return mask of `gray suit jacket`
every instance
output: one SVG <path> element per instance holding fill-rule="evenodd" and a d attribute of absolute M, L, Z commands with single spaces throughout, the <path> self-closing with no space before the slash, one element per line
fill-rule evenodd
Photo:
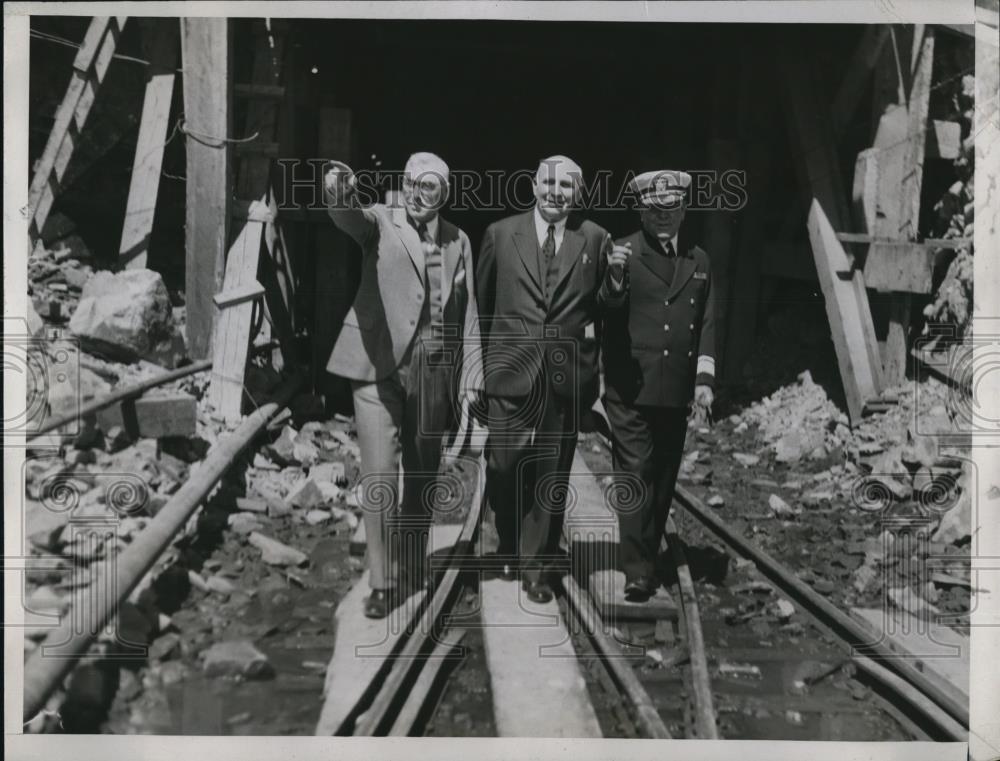
<path fill-rule="evenodd" d="M 329 208 L 328 212 L 336 225 L 350 235 L 361 247 L 363 254 L 361 282 L 352 306 L 346 315 L 327 366 L 329 372 L 353 380 L 368 382 L 383 380 L 400 366 L 415 335 L 425 299 L 424 275 L 425 263 L 423 244 L 408 221 L 404 209 L 377 204 L 366 208 Z M 479 389 L 482 385 L 481 357 L 473 263 L 469 239 L 463 230 L 439 217 L 439 237 L 444 273 L 441 297 L 446 340 L 461 366 L 458 390 Z"/>

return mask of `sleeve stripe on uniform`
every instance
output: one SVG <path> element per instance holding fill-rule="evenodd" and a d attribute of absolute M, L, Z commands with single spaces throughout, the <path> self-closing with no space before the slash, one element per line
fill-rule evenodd
<path fill-rule="evenodd" d="M 715 374 L 715 361 L 713 357 L 706 355 L 699 355 L 697 362 L 696 369 L 696 374 L 702 374 L 702 373 L 714 376 Z"/>

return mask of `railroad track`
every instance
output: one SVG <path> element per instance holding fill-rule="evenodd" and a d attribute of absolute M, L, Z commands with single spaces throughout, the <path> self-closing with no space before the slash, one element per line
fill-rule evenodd
<path fill-rule="evenodd" d="M 728 656 L 724 648 L 708 648 L 702 629 L 703 613 L 676 526 L 670 521 L 666 538 L 674 579 L 673 596 L 678 605 L 678 620 L 669 624 L 675 646 L 657 672 L 645 675 L 633 665 L 646 660 L 616 621 L 604 621 L 584 579 L 569 573 L 561 578 L 561 604 L 572 629 L 587 643 L 589 670 L 601 690 L 614 696 L 616 720 L 627 736 L 665 739 L 673 735 L 709 739 L 724 735 L 717 720 L 726 706 L 716 705 L 709 662 L 719 663 Z M 423 734 L 448 686 L 448 673 L 461 663 L 470 627 L 484 624 L 474 615 L 453 615 L 463 591 L 479 591 L 481 561 L 475 554 L 483 510 L 483 468 L 458 537 L 432 572 L 430 588 L 416 604 L 412 620 L 376 669 L 370 671 L 367 684 L 355 687 L 359 697 L 331 734 L 362 736 L 409 736 Z M 195 478 L 189 479 L 111 567 L 98 563 L 92 571 L 96 580 L 82 596 L 79 616 L 65 616 L 64 624 L 52 632 L 25 665 L 24 715 L 26 722 L 45 708 L 46 702 L 80 658 L 119 606 L 238 457 L 285 407 L 298 387 L 294 378 L 279 390 L 273 401 L 246 418 L 242 425 L 208 454 Z M 818 680 L 849 663 L 877 695 L 880 707 L 917 738 L 966 740 L 969 708 L 908 663 L 876 644 L 854 654 L 853 647 L 867 639 L 852 620 L 799 581 L 788 569 L 731 530 L 694 496 L 679 486 L 675 504 L 728 546 L 733 556 L 749 559 L 770 583 L 809 614 L 814 625 L 850 655 L 834 663 L 825 674 L 811 675 Z M 175 371 L 89 405 L 87 414 L 181 376 Z M 687 699 L 667 701 L 653 694 L 658 683 L 674 677 Z M 784 701 L 786 715 L 810 704 L 810 697 L 789 695 Z M 740 653 L 742 661 L 765 663 L 771 656 L 757 651 Z M 60 658 L 43 658 L 45 644 L 60 645 Z M 200 364 L 185 373 L 208 369 Z"/>

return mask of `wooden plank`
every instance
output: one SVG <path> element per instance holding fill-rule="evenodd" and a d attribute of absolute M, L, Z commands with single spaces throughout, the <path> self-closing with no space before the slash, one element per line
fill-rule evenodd
<path fill-rule="evenodd" d="M 29 190 L 29 205 L 32 214 L 29 232 L 33 251 L 41 247 L 40 235 L 55 198 L 60 189 L 78 138 L 85 125 L 98 90 L 107 72 L 121 31 L 128 17 L 94 17 L 74 62 L 74 70 L 66 93 L 57 112 L 53 128 L 35 170 Z"/>
<path fill-rule="evenodd" d="M 197 140 L 189 136 L 186 141 L 186 272 L 186 334 L 188 350 L 192 357 L 205 358 L 211 353 L 215 307 L 211 298 L 220 290 L 225 270 L 229 223 L 229 201 L 232 184 L 229 143 Z M 225 138 L 232 136 L 230 47 L 229 21 L 224 18 L 183 18 L 181 22 L 182 64 L 184 75 L 184 108 L 187 127 L 194 132 Z"/>
<path fill-rule="evenodd" d="M 921 195 L 932 76 L 935 41 L 933 28 L 927 26 L 921 40 L 918 36 L 914 41 L 913 56 L 915 63 L 908 103 L 908 117 L 906 149 L 903 160 L 902 185 L 900 201 L 899 230 L 891 237 L 906 240 L 915 240 L 918 236 Z"/>
<path fill-rule="evenodd" d="M 486 659 L 490 673 L 495 721 L 499 737 L 597 738 L 603 736 L 570 638 L 555 599 L 543 605 L 530 601 L 518 583 L 493 579 L 481 582 L 480 601 Z"/>
<path fill-rule="evenodd" d="M 588 579 L 590 592 L 607 625 L 615 626 L 617 621 L 632 620 L 677 619 L 678 615 L 676 602 L 667 590 L 661 587 L 655 596 L 645 603 L 636 603 L 625 600 L 624 592 L 625 578 L 618 566 L 619 527 L 617 517 L 585 461 L 575 452 L 570 478 L 570 492 L 576 496 L 566 513 L 563 532 L 573 559 L 575 575 Z"/>
<path fill-rule="evenodd" d="M 852 422 L 859 420 L 866 401 L 879 395 L 881 388 L 881 365 L 863 274 L 855 269 L 846 281 L 837 273 L 851 270 L 850 262 L 834 231 L 846 229 L 849 217 L 846 196 L 843 191 L 838 160 L 830 132 L 829 112 L 818 99 L 804 62 L 811 59 L 807 53 L 793 45 L 782 51 L 782 78 L 790 134 L 798 156 L 800 175 L 812 197 L 809 216 L 810 239 L 829 318 Z"/>
<path fill-rule="evenodd" d="M 939 238 L 926 238 L 922 241 L 903 241 L 877 237 L 863 233 L 838 232 L 835 237 L 843 243 L 877 244 L 887 247 L 899 247 L 912 250 L 926 249 L 930 250 L 945 249 L 957 249 L 966 247 L 972 244 L 973 239 L 968 237 L 943 239 Z"/>
<path fill-rule="evenodd" d="M 249 349 L 249 338 L 253 309 L 253 302 L 244 302 L 223 311 L 218 315 L 213 348 L 213 366 L 208 396 L 209 402 L 218 416 L 227 421 L 239 420 L 241 414 L 244 376 Z M 264 223 L 253 221 L 244 226 L 229 252 L 226 263 L 224 290 L 229 291 L 246 288 L 256 282 L 260 254 L 263 241 Z"/>
<path fill-rule="evenodd" d="M 333 617 L 335 636 L 334 650 L 326 672 L 323 703 L 315 731 L 316 736 L 333 736 L 344 732 L 348 722 L 353 720 L 374 679 L 387 665 L 387 660 L 398 648 L 401 636 L 413 621 L 426 595 L 425 591 L 418 591 L 383 619 L 368 619 L 363 614 L 364 601 L 370 591 L 369 574 L 367 570 L 339 603 Z M 433 524 L 428 544 L 428 556 L 444 553 L 454 546 L 460 535 L 461 525 Z"/>
<path fill-rule="evenodd" d="M 932 28 L 918 25 L 914 30 L 911 64 L 912 77 L 907 108 L 906 138 L 901 159 L 901 183 L 899 193 L 899 208 L 897 229 L 890 232 L 890 237 L 902 240 L 916 240 L 918 233 L 923 172 L 934 54 L 934 33 Z M 891 387 L 905 382 L 908 353 L 911 300 L 909 293 L 898 293 L 892 301 L 883 367 L 885 383 Z M 895 262 L 889 262 L 889 256 L 878 256 L 876 261 L 885 262 L 890 275 L 899 270 L 914 271 L 921 260 L 898 262 L 900 255 L 896 251 Z M 930 279 L 929 275 L 925 280 L 929 291 Z M 909 289 L 897 288 L 902 292 Z"/>
<path fill-rule="evenodd" d="M 213 297 L 213 301 L 219 309 L 223 309 L 249 301 L 253 301 L 258 299 L 264 295 L 265 291 L 264 286 L 255 280 L 253 282 L 242 285 L 230 290 L 225 290 Z"/>
<path fill-rule="evenodd" d="M 810 240 L 823 293 L 851 421 L 856 424 L 861 418 L 865 403 L 880 393 L 877 377 L 878 368 L 872 361 L 866 342 L 865 328 L 861 321 L 861 309 L 857 299 L 858 285 L 862 275 L 855 269 L 849 279 L 842 279 L 838 273 L 851 269 L 847 257 L 819 201 L 814 199 L 809 215 L 808 227 Z M 865 294 L 864 307 L 870 328 L 871 319 Z M 860 290 L 864 293 L 862 283 Z"/>
<path fill-rule="evenodd" d="M 958 158 L 961 150 L 961 125 L 957 122 L 933 119 L 927 136 L 926 157 L 953 160 Z"/>
<path fill-rule="evenodd" d="M 139 21 L 143 34 L 144 48 L 150 64 L 129 190 L 122 236 L 119 248 L 119 261 L 127 268 L 146 268 L 149 243 L 152 232 L 175 79 L 179 26 L 172 18 L 164 21 L 144 19 Z"/>

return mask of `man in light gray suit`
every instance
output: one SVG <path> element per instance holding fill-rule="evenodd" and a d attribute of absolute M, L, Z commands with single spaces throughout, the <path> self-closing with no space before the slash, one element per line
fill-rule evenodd
<path fill-rule="evenodd" d="M 336 165 L 325 176 L 329 213 L 335 224 L 356 240 L 363 252 L 361 283 L 330 357 L 327 371 L 351 380 L 361 458 L 361 502 L 364 513 L 371 592 L 365 603 L 365 616 L 381 618 L 421 584 L 426 537 L 431 517 L 428 504 L 441 459 L 443 433 L 454 427 L 463 398 L 473 399 L 482 381 L 472 254 L 468 236 L 437 213 L 447 199 L 449 167 L 435 154 L 415 153 L 404 168 L 401 206 L 360 205 L 355 177 L 345 165 Z M 397 494 L 400 465 L 403 473 L 403 495 Z"/>

